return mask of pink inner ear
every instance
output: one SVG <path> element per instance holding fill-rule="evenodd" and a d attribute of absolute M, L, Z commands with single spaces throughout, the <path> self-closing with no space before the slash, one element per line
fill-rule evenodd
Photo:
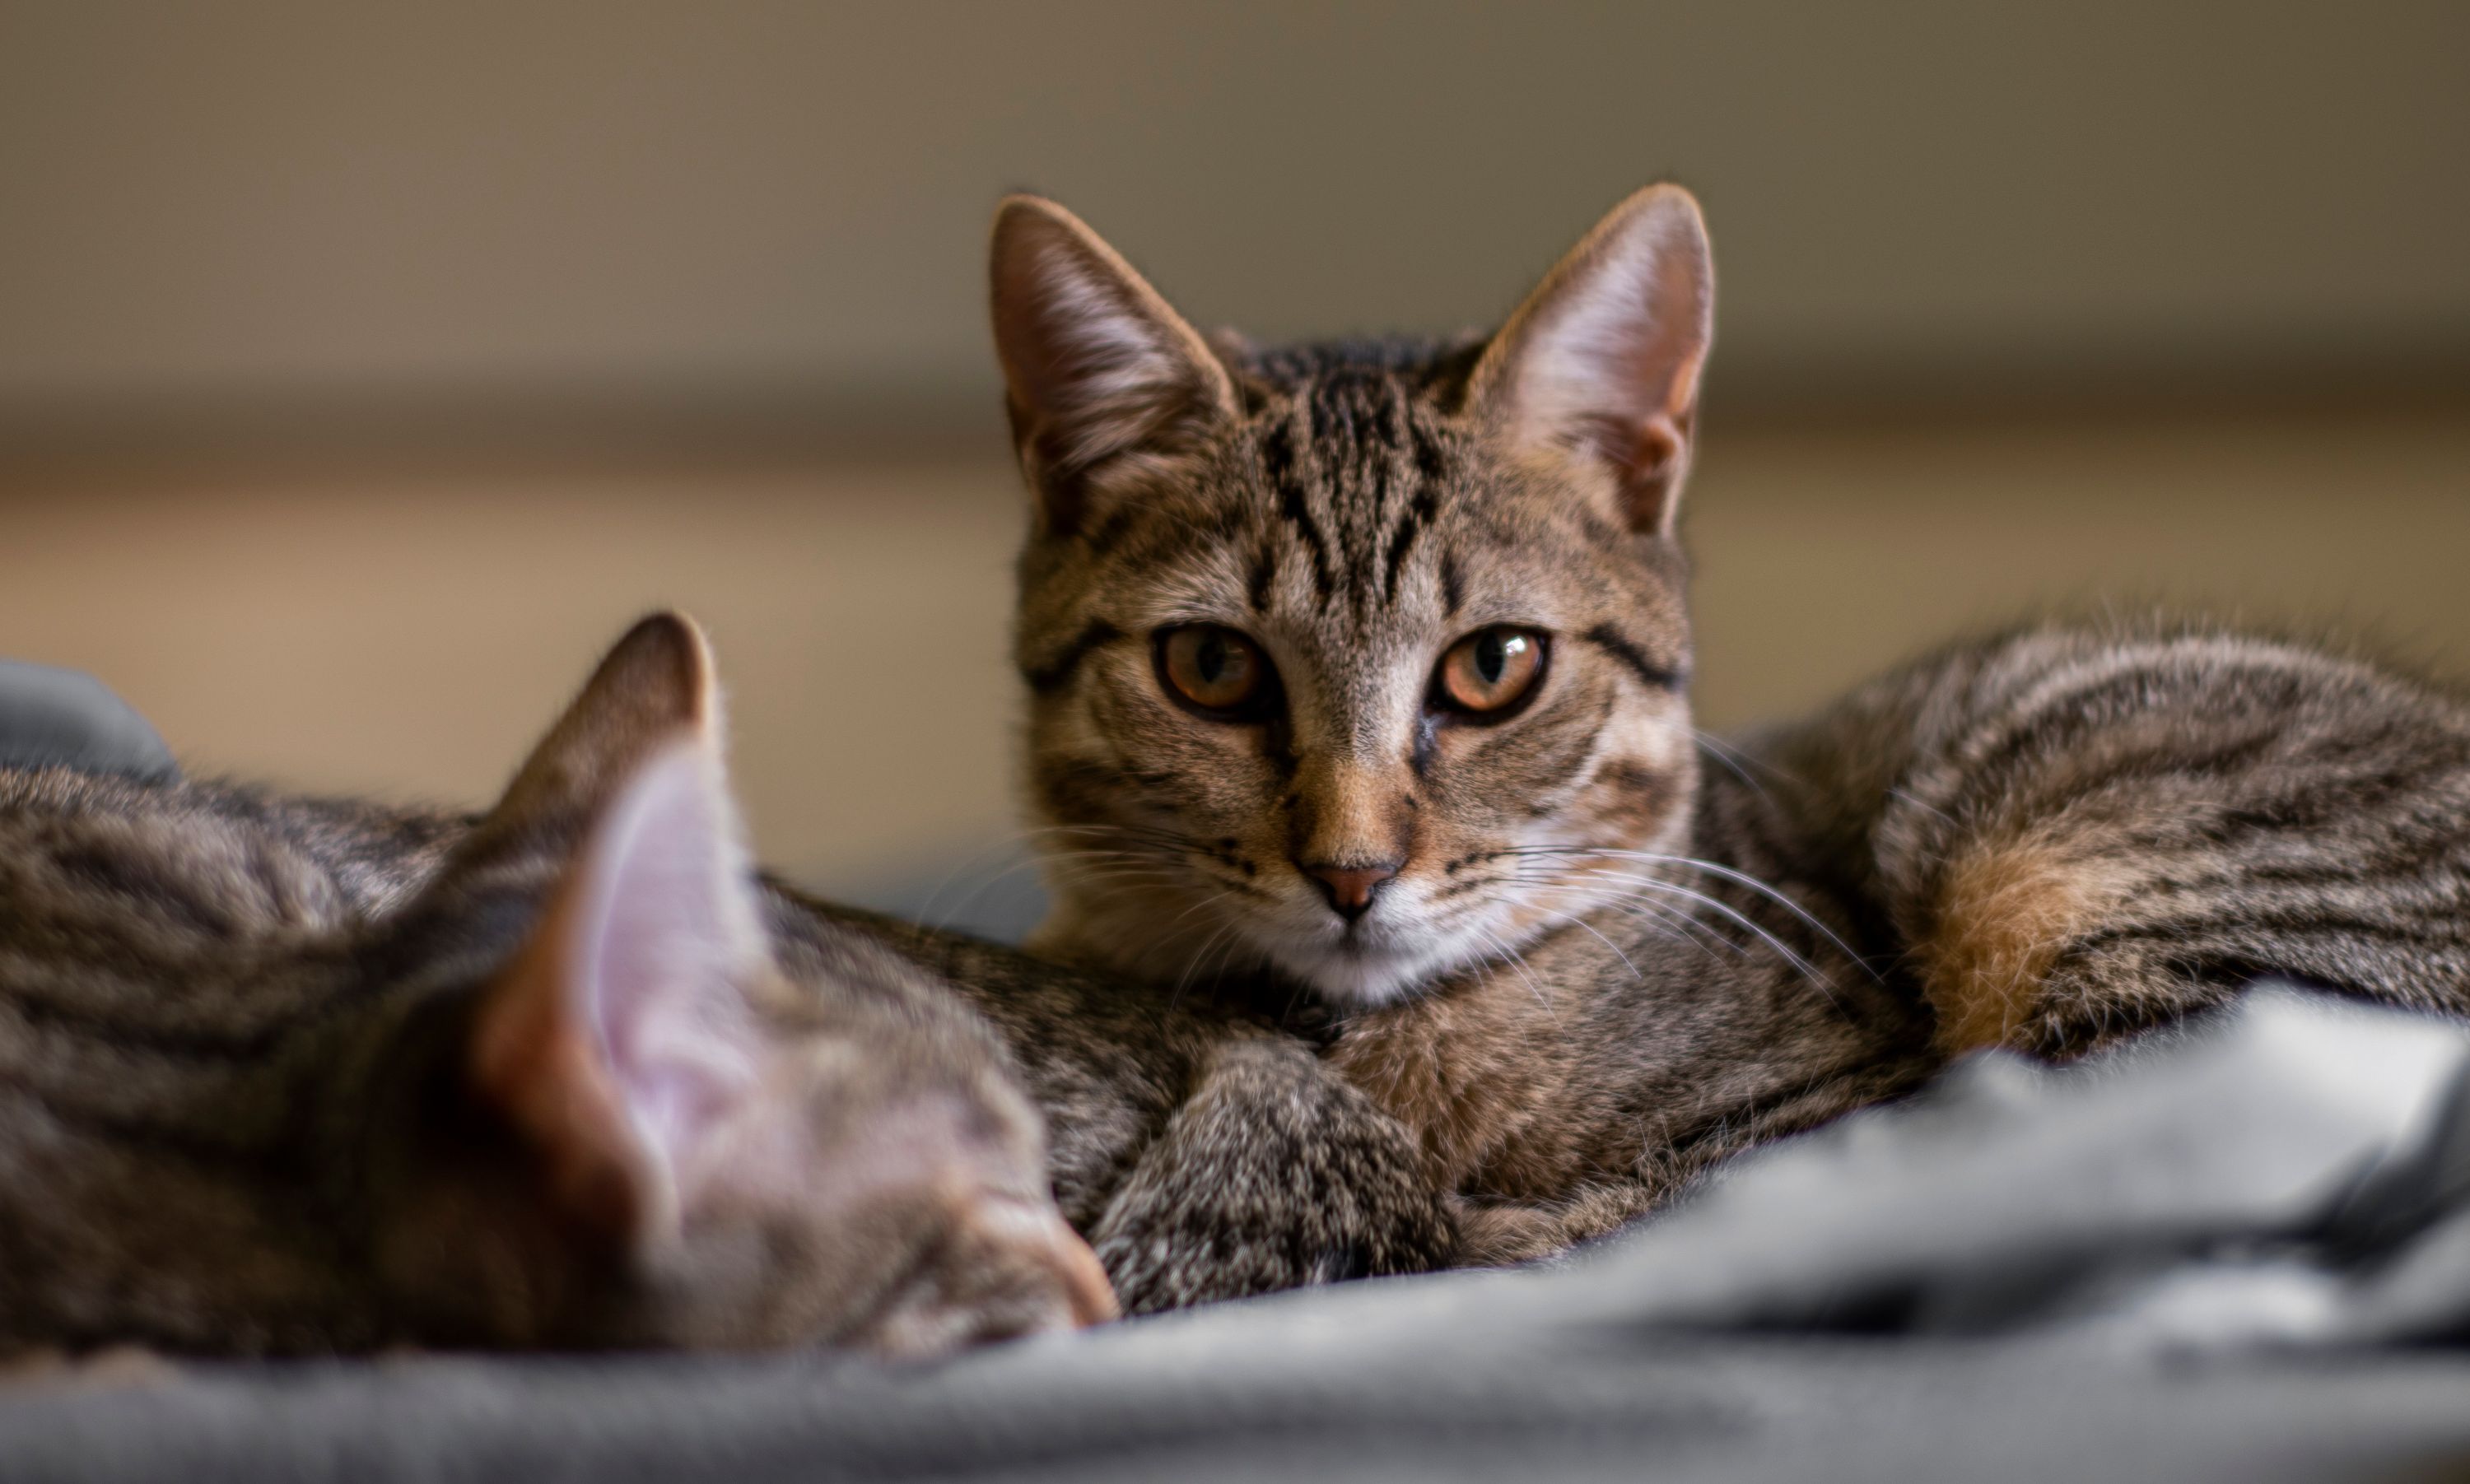
<path fill-rule="evenodd" d="M 1615 215 L 1550 279 L 1505 341 L 1508 408 L 1517 435 L 1539 445 L 1577 451 L 1601 459 L 1620 483 L 1623 513 L 1635 530 L 1668 527 L 1686 470 L 1699 378 L 1712 337 L 1712 274 L 1702 231 L 1686 197 L 1652 192 L 1636 209 Z"/>
<path fill-rule="evenodd" d="M 992 263 L 994 328 L 1021 444 L 1056 528 L 1068 530 L 1081 520 L 1081 479 L 1120 456 L 1176 452 L 1232 404 L 1224 374 L 1202 339 L 1110 250 L 1051 205 L 1014 202 L 999 217 Z"/>
<path fill-rule="evenodd" d="M 597 1048 L 637 1136 L 671 1180 L 691 1172 L 705 1145 L 757 1079 L 756 1037 L 741 985 L 764 954 L 735 821 L 714 761 L 704 747 L 686 743 L 662 754 L 631 779 L 594 834 L 579 867 L 567 994 L 581 1025 Z"/>

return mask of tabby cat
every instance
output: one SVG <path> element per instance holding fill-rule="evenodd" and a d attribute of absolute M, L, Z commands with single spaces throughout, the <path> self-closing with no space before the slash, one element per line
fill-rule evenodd
<path fill-rule="evenodd" d="M 0 1353 L 135 1344 L 187 1354 L 350 1353 L 401 1344 L 508 1347 L 851 1345 L 901 1356 L 1112 1314 L 1108 1280 L 1053 1203 L 1060 1190 L 1141 1309 L 1444 1261 L 1451 1230 L 1402 1133 L 1285 1035 L 1200 1009 L 1170 1015 L 1106 984 L 976 945 L 821 909 L 750 875 L 725 784 L 709 653 L 691 624 L 661 615 L 621 640 L 494 810 L 479 820 L 46 770 L 0 770 Z M 1020 1043 L 1028 1070 L 948 981 L 957 972 Z M 1051 1101 L 1051 1152 L 1021 1078 Z"/>
<path fill-rule="evenodd" d="M 1028 788 L 1055 908 L 1032 944 L 1049 957 L 1145 977 L 1172 995 L 1205 985 L 1289 999 L 1325 1023 L 1326 1058 L 1416 1133 L 1433 1176 L 1461 1206 L 1475 1258 L 1550 1252 L 1651 1207 L 1721 1157 L 1907 1090 L 1957 1054 L 1991 1045 L 2062 1057 L 2219 1002 L 2258 973 L 2280 972 L 2398 1005 L 2470 1011 L 2470 713 L 2458 699 L 2358 661 L 2199 626 L 2039 627 L 1948 649 L 1860 690 L 1814 719 L 1725 744 L 1693 731 L 1680 502 L 1713 330 L 1712 259 L 1695 201 L 1668 185 L 1624 200 L 1490 336 L 1262 348 L 1196 333 L 1125 261 L 1063 208 L 1030 197 L 1004 203 L 992 246 L 993 326 L 1035 517 L 1020 563 L 1016 657 L 1030 693 Z"/>

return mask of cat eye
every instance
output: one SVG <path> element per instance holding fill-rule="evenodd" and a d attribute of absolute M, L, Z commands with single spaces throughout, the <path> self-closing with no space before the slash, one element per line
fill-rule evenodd
<path fill-rule="evenodd" d="M 1433 704 L 1442 708 L 1490 720 L 1503 718 L 1531 695 L 1544 670 L 1547 636 L 1538 631 L 1507 626 L 1483 629 L 1459 640 L 1441 660 L 1433 681 Z"/>
<path fill-rule="evenodd" d="M 1236 631 L 1217 625 L 1198 624 L 1163 630 L 1155 644 L 1156 667 L 1168 692 L 1191 707 L 1219 720 L 1248 720 L 1274 695 L 1270 662 L 1253 642 Z"/>

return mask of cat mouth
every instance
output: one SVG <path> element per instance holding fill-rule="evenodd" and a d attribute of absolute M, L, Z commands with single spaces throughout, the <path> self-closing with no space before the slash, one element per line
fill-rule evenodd
<path fill-rule="evenodd" d="M 1342 1005 L 1372 1007 L 1415 993 L 1450 959 L 1425 932 L 1401 924 L 1360 920 L 1342 925 L 1308 947 L 1290 939 L 1283 947 L 1269 947 L 1268 956 L 1328 1001 Z"/>
<path fill-rule="evenodd" d="M 1329 950 L 1351 959 L 1376 958 L 1394 954 L 1404 945 L 1401 933 L 1393 924 L 1373 921 L 1367 916 L 1342 922 L 1329 945 Z"/>

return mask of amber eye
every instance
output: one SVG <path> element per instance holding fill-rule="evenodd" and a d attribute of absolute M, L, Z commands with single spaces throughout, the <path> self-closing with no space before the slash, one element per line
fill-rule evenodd
<path fill-rule="evenodd" d="M 1230 628 L 1202 624 L 1166 630 L 1157 642 L 1157 665 L 1166 685 L 1179 698 L 1201 710 L 1216 713 L 1243 713 L 1266 698 L 1270 667 L 1251 640 Z"/>
<path fill-rule="evenodd" d="M 1435 701 L 1449 708 L 1478 716 L 1503 714 L 1528 696 L 1541 675 L 1545 657 L 1545 636 L 1538 631 L 1503 626 L 1481 630 L 1461 639 L 1443 657 L 1435 677 Z"/>

